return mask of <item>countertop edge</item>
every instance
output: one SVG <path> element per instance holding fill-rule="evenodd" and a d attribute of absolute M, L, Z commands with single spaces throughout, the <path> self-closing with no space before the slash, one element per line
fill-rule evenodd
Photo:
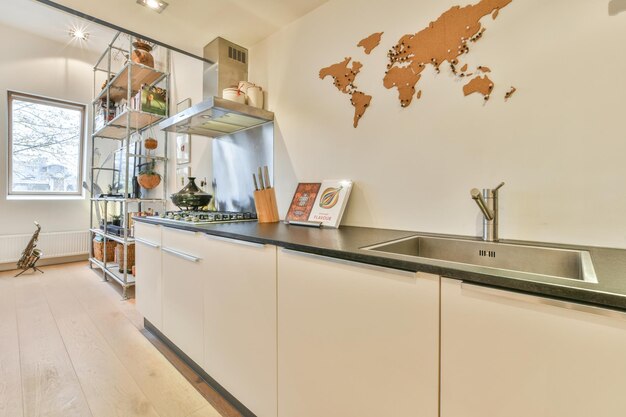
<path fill-rule="evenodd" d="M 366 252 L 358 248 L 348 251 L 314 246 L 220 230 L 213 230 L 191 225 L 170 223 L 163 221 L 141 217 L 135 217 L 134 221 L 187 231 L 193 231 L 226 238 L 261 244 L 268 244 L 295 251 L 362 264 L 412 272 L 421 272 L 433 274 L 448 278 L 457 279 L 465 282 L 537 296 L 572 302 L 619 311 L 626 312 L 626 294 L 598 291 L 559 284 L 511 278 L 502 275 L 478 273 L 459 267 L 447 267 L 414 261 L 397 259 L 379 252 Z M 397 231 L 400 235 L 404 233 L 408 236 L 419 234 L 421 232 Z M 566 245 L 570 247 L 575 245 Z"/>

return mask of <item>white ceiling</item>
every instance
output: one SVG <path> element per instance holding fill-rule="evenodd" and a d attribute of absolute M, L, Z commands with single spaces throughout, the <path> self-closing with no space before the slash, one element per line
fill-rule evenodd
<path fill-rule="evenodd" d="M 116 32 L 110 29 L 87 21 L 77 17 L 43 5 L 33 0 L 0 0 L 0 24 L 13 27 L 72 46 L 78 47 L 96 52 L 103 52 L 106 47 Z M 88 42 L 80 42 L 69 37 L 69 30 L 73 27 L 85 28 L 90 34 Z"/>
<path fill-rule="evenodd" d="M 56 0 L 57 3 L 162 42 L 202 56 L 202 47 L 219 35 L 246 48 L 251 46 L 329 0 L 168 0 L 169 6 L 160 14 L 138 4 L 133 0 Z M 32 32 L 60 38 L 67 42 L 67 27 L 79 19 L 57 11 L 34 0 L 0 0 L 0 22 L 19 27 Z M 97 28 L 92 22 L 89 26 L 92 35 L 90 43 L 97 43 L 101 35 L 112 33 Z M 99 45 L 96 49 L 104 49 Z"/>

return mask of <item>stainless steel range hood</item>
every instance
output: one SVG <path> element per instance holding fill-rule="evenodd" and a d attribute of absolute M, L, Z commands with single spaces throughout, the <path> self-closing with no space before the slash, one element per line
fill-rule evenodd
<path fill-rule="evenodd" d="M 272 112 L 220 98 L 222 89 L 235 85 L 240 81 L 247 81 L 248 73 L 248 53 L 246 49 L 219 37 L 204 47 L 204 57 L 214 64 L 205 63 L 203 78 L 203 89 L 204 101 L 197 104 L 165 120 L 158 125 L 161 129 L 170 132 L 184 133 L 212 137 L 219 137 L 231 134 L 270 122 L 274 120 L 274 116 Z"/>
<path fill-rule="evenodd" d="M 234 133 L 275 120 L 272 112 L 217 97 L 211 97 L 161 122 L 159 127 L 166 131 L 213 137 L 218 137 Z"/>

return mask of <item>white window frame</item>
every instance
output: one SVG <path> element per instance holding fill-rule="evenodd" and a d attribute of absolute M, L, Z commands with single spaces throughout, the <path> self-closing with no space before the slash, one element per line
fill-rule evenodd
<path fill-rule="evenodd" d="M 8 147 L 7 160 L 7 199 L 34 199 L 38 200 L 53 199 L 80 199 L 84 198 L 84 194 L 82 183 L 84 179 L 85 157 L 86 106 L 85 104 L 30 94 L 7 90 L 7 109 L 8 113 L 7 120 L 8 131 L 7 138 Z M 52 192 L 30 191 L 13 191 L 13 167 L 12 169 L 13 156 L 12 152 L 13 140 L 12 132 L 13 124 L 12 115 L 14 99 L 76 110 L 81 111 L 81 119 L 79 153 L 79 163 L 77 179 L 77 187 L 76 191 L 70 192 Z"/>

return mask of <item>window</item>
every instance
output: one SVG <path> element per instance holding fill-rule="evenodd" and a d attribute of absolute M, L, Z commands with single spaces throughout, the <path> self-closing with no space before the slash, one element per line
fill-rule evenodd
<path fill-rule="evenodd" d="M 81 188 L 83 166 L 83 140 L 85 117 L 85 106 L 78 104 L 8 91 L 9 151 L 9 194 L 27 196 L 74 196 L 83 194 Z"/>

